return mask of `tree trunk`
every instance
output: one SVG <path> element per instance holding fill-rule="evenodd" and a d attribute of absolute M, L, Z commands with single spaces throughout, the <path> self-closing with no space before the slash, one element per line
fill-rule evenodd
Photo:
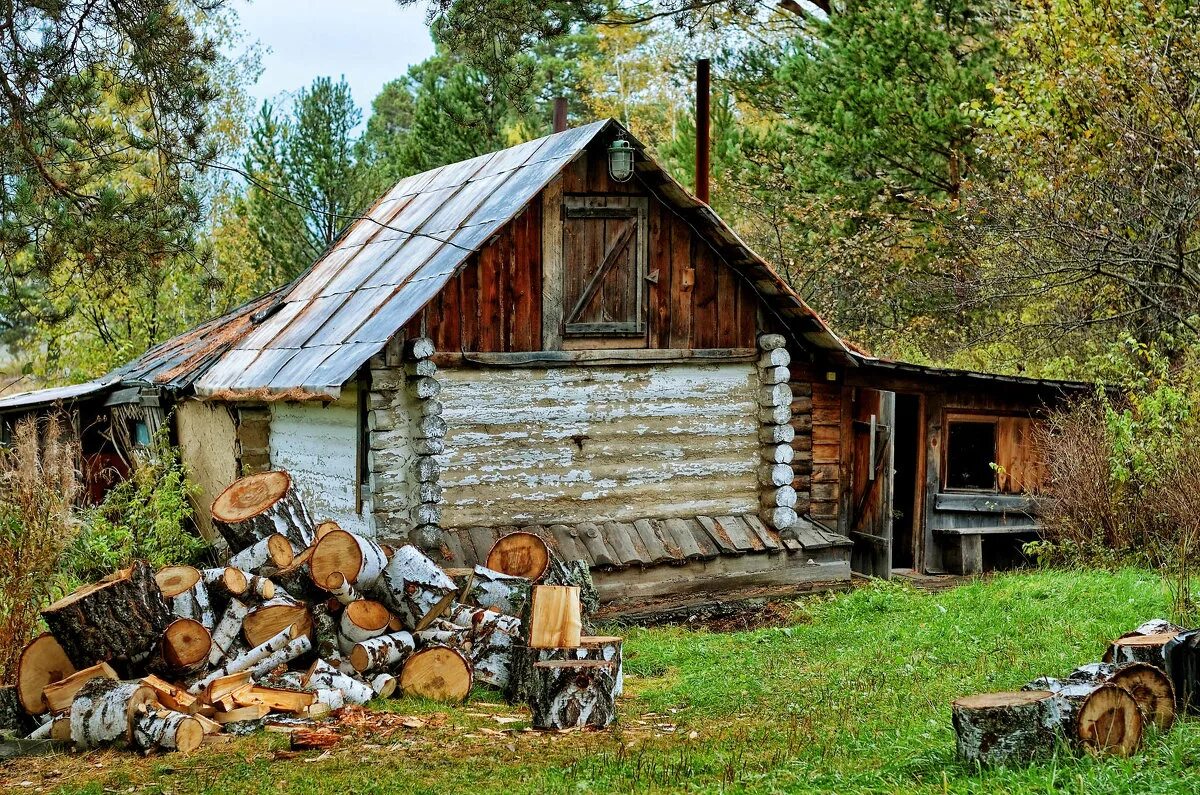
<path fill-rule="evenodd" d="M 535 649 L 520 643 L 514 644 L 511 656 L 509 684 L 505 694 L 510 703 L 526 703 L 530 700 L 534 681 L 533 667 L 535 663 L 549 661 L 586 660 L 612 662 L 615 666 L 613 696 L 618 699 L 623 693 L 623 639 L 615 636 L 582 636 L 579 647 Z"/>
<path fill-rule="evenodd" d="M 416 631 L 423 629 L 446 610 L 457 595 L 457 586 L 434 562 L 412 545 L 405 545 L 397 550 L 373 589 L 373 594 L 399 618 L 406 629 Z"/>
<path fill-rule="evenodd" d="M 521 642 L 522 624 L 519 618 L 491 610 L 468 608 L 464 606 L 457 606 L 452 614 L 452 620 L 457 624 L 468 627 L 468 635 L 470 646 L 470 656 L 475 681 L 503 690 L 508 687 L 514 645 Z"/>
<path fill-rule="evenodd" d="M 11 731 L 20 736 L 25 736 L 35 729 L 38 725 L 23 707 L 20 701 L 17 685 L 0 686 L 0 731 Z"/>
<path fill-rule="evenodd" d="M 200 571 L 190 566 L 168 566 L 160 570 L 154 577 L 164 597 L 169 601 L 174 616 L 196 620 L 210 631 L 214 630 L 216 618 L 208 588 Z"/>
<path fill-rule="evenodd" d="M 326 534 L 317 542 L 309 562 L 313 582 L 320 587 L 328 589 L 333 582 L 329 578 L 336 572 L 360 592 L 368 591 L 375 585 L 389 561 L 381 546 L 372 540 L 344 530 L 336 529 Z"/>
<path fill-rule="evenodd" d="M 469 694 L 472 682 L 472 667 L 466 656 L 460 650 L 438 645 L 426 647 L 411 654 L 403 666 L 400 681 L 400 688 L 405 695 L 417 695 L 441 702 L 462 702 Z"/>
<path fill-rule="evenodd" d="M 1058 725 L 1062 734 L 1071 741 L 1095 752 L 1127 756 L 1131 755 L 1140 747 L 1143 729 L 1142 713 L 1132 695 L 1122 688 L 1109 684 L 1094 684 L 1086 682 L 1069 682 L 1056 683 L 1050 680 L 1051 688 L 1056 701 L 1058 713 Z"/>
<path fill-rule="evenodd" d="M 1058 711 L 1054 694 L 1046 690 L 979 694 L 958 699 L 952 703 L 952 723 L 956 733 L 958 757 L 967 762 L 987 765 L 1016 763 L 1024 764 L 1052 753 L 1057 743 Z"/>
<path fill-rule="evenodd" d="M 1165 671 L 1166 664 L 1162 648 L 1176 635 L 1169 633 L 1160 634 L 1130 634 L 1111 642 L 1103 661 L 1119 665 L 1133 662 L 1141 662 L 1153 665 Z"/>
<path fill-rule="evenodd" d="M 165 709 L 147 709 L 135 718 L 133 728 L 133 740 L 138 747 L 147 750 L 161 749 L 172 750 L 188 753 L 200 747 L 205 733 L 203 724 L 195 718 L 182 713 Z"/>
<path fill-rule="evenodd" d="M 532 685 L 529 702 L 532 726 L 538 729 L 558 729 L 590 727 L 605 728 L 615 718 L 615 664 L 607 661 L 593 660 L 553 660 L 534 663 L 532 671 Z"/>
<path fill-rule="evenodd" d="M 230 485 L 215 499 L 211 510 L 214 526 L 227 541 L 232 549 L 241 550 L 274 533 L 281 533 L 303 550 L 312 543 L 315 525 L 286 472 L 272 471 L 243 477 Z"/>
<path fill-rule="evenodd" d="M 156 703 L 155 693 L 152 689 L 136 681 L 120 682 L 98 677 L 87 682 L 77 695 L 71 706 L 70 715 L 71 739 L 79 749 L 84 750 L 119 741 L 127 741 L 131 738 L 133 722 L 140 708 Z"/>
<path fill-rule="evenodd" d="M 1170 679 L 1160 668 L 1146 663 L 1129 663 L 1119 666 L 1102 662 L 1080 666 L 1067 677 L 1067 682 L 1082 682 L 1092 684 L 1110 684 L 1128 691 L 1137 703 L 1145 721 L 1154 723 L 1160 731 L 1168 731 L 1176 719 L 1175 691 Z M 1042 687 L 1041 683 L 1048 680 L 1035 680 L 1031 687 Z"/>
<path fill-rule="evenodd" d="M 364 599 L 349 604 L 342 612 L 339 621 L 339 649 L 343 655 L 349 655 L 356 644 L 384 634 L 388 631 L 391 615 L 385 605 L 376 601 Z"/>
<path fill-rule="evenodd" d="M 512 616 L 523 616 L 527 610 L 531 592 L 532 582 L 526 578 L 509 575 L 489 569 L 483 566 L 476 566 L 473 571 L 471 582 L 467 589 L 466 601 L 479 607 Z"/>
<path fill-rule="evenodd" d="M 83 587 L 45 608 L 41 616 L 77 669 L 102 661 L 109 662 L 121 675 L 128 675 L 154 651 L 162 634 L 174 618 L 155 580 L 153 571 L 147 562 L 137 561 L 130 568 L 117 572 L 98 583 Z"/>
<path fill-rule="evenodd" d="M 230 600 L 222 617 L 212 634 L 212 643 L 209 656 L 209 664 L 214 666 L 219 664 L 227 657 L 236 652 L 243 622 L 250 608 L 243 602 L 235 598 Z"/>
<path fill-rule="evenodd" d="M 582 633 L 580 589 L 574 586 L 560 586 L 538 585 L 533 588 L 529 621 L 527 622 L 528 644 L 535 648 L 547 648 L 578 647 Z"/>
<path fill-rule="evenodd" d="M 520 531 L 507 534 L 496 541 L 489 552 L 486 562 L 486 568 L 499 573 L 534 581 L 539 581 L 546 572 L 549 565 L 551 554 L 547 543 L 540 537 L 531 533 Z"/>
<path fill-rule="evenodd" d="M 1167 673 L 1173 684 L 1179 708 L 1193 714 L 1200 713 L 1200 630 L 1191 630 L 1175 636 L 1164 648 Z"/>
<path fill-rule="evenodd" d="M 30 715 L 38 715 L 47 711 L 48 707 L 42 692 L 46 686 L 64 679 L 76 672 L 76 666 L 70 661 L 58 640 L 50 633 L 43 633 L 28 643 L 18 659 L 16 671 L 16 685 L 18 699 L 23 709 Z"/>
<path fill-rule="evenodd" d="M 378 672 L 387 669 L 393 669 L 404 661 L 415 650 L 415 643 L 412 635 L 406 631 L 386 634 L 356 643 L 349 654 L 349 659 L 355 670 L 361 674 Z"/>

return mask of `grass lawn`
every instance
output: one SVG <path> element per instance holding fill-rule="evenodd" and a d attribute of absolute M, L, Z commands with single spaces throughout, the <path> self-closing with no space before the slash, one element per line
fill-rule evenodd
<path fill-rule="evenodd" d="M 0 787 L 7 791 L 193 793 L 320 793 L 647 792 L 939 792 L 1136 793 L 1200 791 L 1200 722 L 1185 719 L 1167 736 L 1148 733 L 1143 753 L 1132 759 L 1097 759 L 1061 752 L 1053 761 L 1028 768 L 976 771 L 955 761 L 949 702 L 960 694 L 1017 687 L 1040 674 L 1064 674 L 1077 664 L 1098 659 L 1108 639 L 1164 612 L 1165 598 L 1156 576 L 1131 569 L 1123 572 L 1045 572 L 1005 575 L 931 595 L 883 583 L 838 596 L 806 598 L 787 607 L 784 625 L 731 633 L 675 628 L 627 629 L 627 690 L 616 727 L 607 732 L 549 735 L 524 731 L 523 713 L 481 692 L 467 706 L 452 710 L 404 699 L 380 705 L 397 715 L 388 727 L 365 731 L 329 752 L 290 753 L 285 735 L 260 733 L 190 756 L 141 757 L 111 752 L 15 760 L 0 769 Z"/>

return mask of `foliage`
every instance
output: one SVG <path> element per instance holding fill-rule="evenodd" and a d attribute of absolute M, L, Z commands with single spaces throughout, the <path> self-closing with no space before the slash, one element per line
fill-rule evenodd
<path fill-rule="evenodd" d="M 39 611 L 51 598 L 60 582 L 58 576 L 63 555 L 76 533 L 76 523 L 72 513 L 72 504 L 82 491 L 78 473 L 81 464 L 79 447 L 67 418 L 56 415 L 43 420 L 30 417 L 19 420 L 13 430 L 11 448 L 0 448 L 0 681 L 9 681 L 18 655 L 40 623 Z"/>
<path fill-rule="evenodd" d="M 67 571 L 76 580 L 83 583 L 92 582 L 139 559 L 149 561 L 154 567 L 195 562 L 206 549 L 205 542 L 194 532 L 192 500 L 200 494 L 199 487 L 189 481 L 178 450 L 170 445 L 163 434 L 158 434 L 151 446 L 137 453 L 138 460 L 129 478 L 109 492 L 101 505 L 84 512 L 82 528 L 68 554 Z"/>
<path fill-rule="evenodd" d="M 277 792 L 282 780 L 294 792 L 624 793 L 628 792 L 863 793 L 1167 793 L 1187 791 L 1200 745 L 1200 724 L 1182 719 L 1168 735 L 1148 732 L 1143 750 L 1131 760 L 1060 751 L 1052 758 L 1032 766 L 980 770 L 955 760 L 949 703 L 964 694 L 1017 688 L 1038 676 L 1062 674 L 1101 655 L 1108 641 L 1167 609 L 1159 579 L 1143 569 L 1111 573 L 1057 571 L 999 575 L 935 593 L 873 583 L 840 595 L 806 597 L 787 624 L 725 634 L 679 626 L 618 628 L 626 638 L 626 697 L 620 701 L 617 724 L 609 731 L 550 734 L 523 731 L 525 714 L 483 694 L 462 710 L 403 697 L 371 706 L 427 721 L 424 726 L 387 739 L 373 730 L 360 738 L 348 737 L 330 754 L 298 759 L 286 753 L 288 737 L 264 732 L 193 757 L 171 757 L 169 788 L 180 795 L 212 791 Z M 10 763 L 10 779 L 30 779 L 67 793 L 164 786 L 162 761 L 124 753 L 98 769 L 89 757 L 63 757 L 52 778 L 40 779 L 36 761 Z M 512 715 L 518 722 L 500 725 L 494 717 Z M 395 742 L 405 743 L 405 755 L 392 751 Z"/>

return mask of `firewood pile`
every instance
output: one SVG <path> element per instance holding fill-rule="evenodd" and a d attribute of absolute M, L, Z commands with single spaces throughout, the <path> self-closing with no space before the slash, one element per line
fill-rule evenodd
<path fill-rule="evenodd" d="M 484 567 L 445 571 L 413 545 L 391 547 L 343 529 L 333 522 L 314 523 L 285 472 L 269 472 L 238 479 L 211 506 L 214 523 L 235 553 L 227 566 L 205 569 L 174 565 L 155 571 L 143 561 L 74 592 L 41 611 L 49 631 L 28 643 L 20 658 L 13 687 L 0 689 L 0 725 L 31 728 L 30 737 L 70 741 L 79 750 L 120 743 L 145 750 L 194 750 L 208 734 L 251 732 L 276 716 L 317 720 L 346 707 L 402 693 L 450 703 L 464 702 L 475 685 L 489 687 L 530 706 L 534 728 L 606 727 L 615 717 L 615 699 L 622 691 L 622 638 L 584 635 L 584 621 L 598 605 L 586 562 L 562 560 L 539 536 L 518 531 L 498 539 Z"/>
<path fill-rule="evenodd" d="M 1200 630 L 1188 630 L 1156 618 L 1111 642 L 1101 661 L 1080 666 L 1062 679 L 1039 677 L 1018 691 L 979 694 L 957 699 L 952 706 L 952 722 L 956 733 L 958 754 L 964 761 L 986 765 L 1028 763 L 1047 756 L 1062 744 L 1095 753 L 1131 756 L 1141 748 L 1145 728 L 1152 724 L 1160 732 L 1169 731 L 1180 712 L 1200 713 Z"/>

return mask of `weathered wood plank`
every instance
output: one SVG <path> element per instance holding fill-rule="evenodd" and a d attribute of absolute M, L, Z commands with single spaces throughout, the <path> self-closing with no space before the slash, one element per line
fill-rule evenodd
<path fill-rule="evenodd" d="M 589 552 L 595 566 L 602 567 L 617 567 L 621 566 L 619 555 L 610 550 L 605 541 L 602 529 L 594 523 L 581 523 L 578 528 L 582 540 Z"/>
<path fill-rule="evenodd" d="M 740 516 L 722 516 L 715 518 L 715 522 L 738 549 L 745 552 L 752 551 L 763 551 L 765 547 Z"/>
<path fill-rule="evenodd" d="M 556 524 L 549 528 L 556 541 L 561 554 L 565 560 L 584 560 L 590 565 L 596 563 L 587 546 L 582 541 L 577 527 L 563 524 Z"/>
<path fill-rule="evenodd" d="M 634 527 L 651 562 L 657 564 L 676 561 L 680 555 L 673 555 L 667 548 L 651 520 L 647 519 L 640 519 L 633 522 Z"/>
<path fill-rule="evenodd" d="M 556 178 L 543 190 L 541 214 L 542 244 L 541 257 L 542 279 L 541 326 L 542 347 L 547 350 L 556 350 L 562 348 L 563 286 L 562 246 L 563 242 L 562 219 L 562 201 L 564 181 L 568 178 L 565 172 L 564 177 Z M 573 173 L 572 169 L 567 169 L 567 173 Z M 582 163 L 588 158 L 581 158 Z"/>
<path fill-rule="evenodd" d="M 709 538 L 722 554 L 731 555 L 738 555 L 745 553 L 739 549 L 725 531 L 712 517 L 704 516 L 699 516 L 695 518 Z"/>
<path fill-rule="evenodd" d="M 753 533 L 760 543 L 768 552 L 773 553 L 780 551 L 781 546 L 776 536 L 773 535 L 759 517 L 751 515 L 741 517 L 747 526 L 750 532 Z"/>
<path fill-rule="evenodd" d="M 602 527 L 605 542 L 609 548 L 618 555 L 623 565 L 650 565 L 651 560 L 637 536 L 636 529 L 632 523 L 624 522 L 605 522 Z"/>

